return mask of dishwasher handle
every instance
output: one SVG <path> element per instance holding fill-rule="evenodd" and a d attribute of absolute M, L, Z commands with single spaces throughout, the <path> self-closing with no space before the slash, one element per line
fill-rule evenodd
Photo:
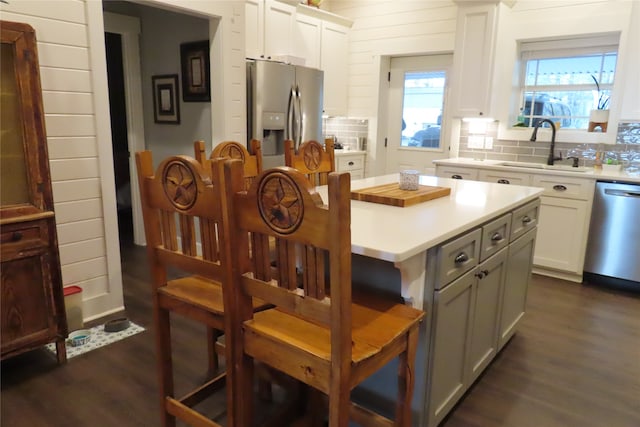
<path fill-rule="evenodd" d="M 607 195 L 615 196 L 628 197 L 640 198 L 640 191 L 621 190 L 615 189 L 605 189 L 604 193 Z"/>

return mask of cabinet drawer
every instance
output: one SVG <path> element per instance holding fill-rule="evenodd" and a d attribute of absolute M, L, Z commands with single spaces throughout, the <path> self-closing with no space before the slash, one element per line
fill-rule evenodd
<path fill-rule="evenodd" d="M 350 171 L 350 176 L 352 180 L 361 179 L 365 178 L 364 177 L 364 171 L 362 170 L 353 170 L 355 171 Z"/>
<path fill-rule="evenodd" d="M 478 228 L 456 239 L 442 245 L 438 249 L 439 275 L 438 283 L 436 283 L 436 289 L 440 289 L 477 265 L 480 252 L 481 234 L 481 229 Z"/>
<path fill-rule="evenodd" d="M 353 170 L 364 169 L 364 155 L 347 155 L 343 156 L 339 156 L 336 158 L 337 166 L 337 171 L 342 172 L 348 172 Z"/>
<path fill-rule="evenodd" d="M 544 188 L 543 195 L 547 196 L 587 200 L 592 200 L 595 186 L 595 181 L 591 179 L 584 179 L 560 176 L 540 175 L 534 175 L 533 178 L 532 186 Z"/>
<path fill-rule="evenodd" d="M 482 235 L 480 253 L 480 261 L 482 262 L 501 249 L 507 246 L 509 240 L 511 225 L 511 221 L 512 215 L 509 213 L 487 224 L 482 227 Z"/>
<path fill-rule="evenodd" d="M 525 173 L 511 172 L 507 171 L 489 170 L 479 170 L 479 179 L 480 181 L 504 184 L 523 185 L 529 185 L 530 179 L 530 175 Z"/>
<path fill-rule="evenodd" d="M 539 199 L 513 211 L 511 225 L 511 232 L 510 241 L 513 241 L 531 229 L 535 228 L 539 221 L 540 205 L 540 201 Z"/>
<path fill-rule="evenodd" d="M 471 168 L 460 168 L 445 166 L 436 166 L 436 173 L 439 178 L 440 177 L 456 179 L 477 180 L 478 178 L 478 170 Z"/>
<path fill-rule="evenodd" d="M 3 226 L 0 233 L 1 253 L 3 261 L 21 257 L 21 253 L 30 251 L 34 249 L 40 249 L 48 245 L 47 221 L 30 221 L 23 223 L 16 223 Z"/>

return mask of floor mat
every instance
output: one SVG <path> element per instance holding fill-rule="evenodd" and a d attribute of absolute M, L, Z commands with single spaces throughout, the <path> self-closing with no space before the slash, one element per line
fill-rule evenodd
<path fill-rule="evenodd" d="M 130 322 L 130 326 L 128 328 L 118 332 L 104 332 L 104 325 L 100 325 L 90 328 L 91 334 L 91 338 L 88 343 L 74 347 L 68 341 L 66 346 L 67 358 L 69 359 L 107 345 L 142 332 L 146 329 L 132 322 Z M 55 354 L 55 343 L 46 344 L 46 349 Z"/>

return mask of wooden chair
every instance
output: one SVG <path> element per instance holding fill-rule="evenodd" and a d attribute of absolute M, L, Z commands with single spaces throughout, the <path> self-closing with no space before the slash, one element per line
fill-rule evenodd
<path fill-rule="evenodd" d="M 347 427 L 350 418 L 363 426 L 391 426 L 393 422 L 350 401 L 350 392 L 356 386 L 395 357 L 399 357 L 398 386 L 395 420 L 397 426 L 411 426 L 411 403 L 414 381 L 413 377 L 419 325 L 425 313 L 398 302 L 401 298 L 364 291 L 352 292 L 351 274 L 350 195 L 350 174 L 331 173 L 328 179 L 328 208 L 303 174 L 295 169 L 283 167 L 263 171 L 246 192 L 242 191 L 242 168 L 238 161 L 226 161 L 225 168 L 230 225 L 229 235 L 233 268 L 234 329 L 232 335 L 239 359 L 234 362 L 238 370 L 234 387 L 241 396 L 249 396 L 252 384 L 252 365 L 254 361 L 262 362 L 327 395 L 329 402 L 329 427 Z M 240 401 L 241 426 L 252 426 L 253 411 L 250 398 Z M 251 311 L 251 297 L 260 297 L 276 307 L 256 314 Z M 275 237 L 278 269 L 270 268 L 268 241 Z"/>
<path fill-rule="evenodd" d="M 231 305 L 226 299 L 230 294 L 226 288 L 229 281 L 230 267 L 226 235 L 226 227 L 222 175 L 222 159 L 210 163 L 212 169 L 206 175 L 197 160 L 184 156 L 173 156 L 162 161 L 154 174 L 151 151 L 136 152 L 136 157 L 148 255 L 152 279 L 152 293 L 161 408 L 163 426 L 175 426 L 177 418 L 191 425 L 202 426 L 216 426 L 220 425 L 191 408 L 214 392 L 224 387 L 226 372 L 212 374 L 217 368 L 217 356 L 214 337 L 229 329 L 230 317 L 225 315 L 225 307 Z M 172 312 L 207 325 L 210 380 L 180 399 L 174 396 L 170 316 Z M 235 425 L 232 392 L 227 386 L 227 425 Z M 227 361 L 233 359 L 230 346 L 226 346 L 225 355 Z M 250 303 L 258 309 L 263 305 Z"/>
<path fill-rule="evenodd" d="M 222 142 L 215 146 L 208 159 L 205 152 L 205 144 L 203 140 L 195 141 L 194 146 L 195 157 L 205 168 L 206 173 L 210 168 L 208 165 L 212 159 L 221 158 L 240 159 L 244 166 L 245 185 L 248 188 L 255 177 L 263 171 L 261 144 L 259 140 L 251 139 L 250 144 L 253 155 L 249 153 L 247 149 L 244 145 L 234 141 L 228 141 Z"/>
<path fill-rule="evenodd" d="M 296 169 L 306 175 L 309 181 L 315 186 L 328 184 L 328 174 L 335 171 L 335 164 L 334 143 L 332 139 L 326 139 L 324 150 L 321 144 L 316 141 L 308 141 L 300 145 L 296 154 L 293 140 L 285 140 L 285 165 Z"/>

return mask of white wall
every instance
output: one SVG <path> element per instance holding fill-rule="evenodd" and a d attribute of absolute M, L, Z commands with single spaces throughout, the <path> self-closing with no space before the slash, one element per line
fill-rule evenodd
<path fill-rule="evenodd" d="M 350 116 L 368 118 L 370 135 L 368 143 L 367 176 L 384 173 L 385 161 L 384 135 L 386 128 L 386 80 L 390 57 L 431 53 L 450 53 L 454 50 L 457 8 L 451 0 L 412 0 L 408 1 L 378 0 L 367 1 L 355 0 L 331 0 L 326 6 L 332 12 L 349 18 L 354 21 L 350 34 L 349 89 L 348 110 Z"/>
<path fill-rule="evenodd" d="M 121 309 L 123 302 L 111 143 L 101 2 L 96 0 L 11 0 L 8 4 L 0 3 L 0 19 L 27 23 L 34 27 L 37 36 L 47 137 L 64 285 L 80 285 L 83 289 L 84 319 L 96 318 Z M 213 142 L 228 139 L 244 140 L 246 135 L 244 113 L 245 98 L 244 43 L 244 3 L 235 1 L 209 1 L 152 0 L 145 4 L 212 19 L 209 28 L 212 39 L 212 58 L 216 59 L 212 73 L 211 133 Z"/>
<path fill-rule="evenodd" d="M 449 52 L 454 51 L 457 5 L 451 0 L 405 0 L 401 1 L 385 0 L 326 0 L 323 7 L 335 13 L 354 20 L 350 37 L 349 88 L 348 112 L 350 116 L 369 118 L 370 124 L 370 174 L 384 172 L 384 161 L 379 161 L 385 154 L 383 145 L 386 117 L 386 71 L 388 67 L 387 56 Z M 517 0 L 507 14 L 507 18 L 502 22 L 497 55 L 496 74 L 498 105 L 508 105 L 510 95 L 514 58 L 508 53 L 517 38 L 536 38 L 579 33 L 621 31 L 620 60 L 618 70 L 620 94 L 627 93 L 626 88 L 637 89 L 638 57 L 637 53 L 640 49 L 640 38 L 629 31 L 632 0 Z M 635 59 L 629 58 L 630 53 L 636 53 Z M 499 110 L 500 114 L 505 115 L 504 110 Z"/>

